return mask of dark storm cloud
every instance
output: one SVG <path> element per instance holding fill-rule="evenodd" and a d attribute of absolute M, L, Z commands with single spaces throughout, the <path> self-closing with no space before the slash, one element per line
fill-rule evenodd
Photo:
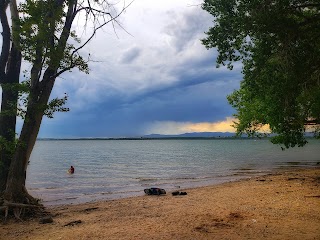
<path fill-rule="evenodd" d="M 207 51 L 200 41 L 211 24 L 212 17 L 197 7 L 193 8 L 185 6 L 178 11 L 174 8 L 156 13 L 166 21 L 159 23 L 151 13 L 159 10 L 150 3 L 148 9 L 151 18 L 142 22 L 135 23 L 142 35 L 136 32 L 134 38 L 124 41 L 124 45 L 111 45 L 110 51 L 102 50 L 102 46 L 110 46 L 103 41 L 98 49 L 101 56 L 105 56 L 106 62 L 98 66 L 93 66 L 90 75 L 81 75 L 74 73 L 64 75 L 65 80 L 61 79 L 55 87 L 53 97 L 60 92 L 66 92 L 70 95 L 68 106 L 72 110 L 68 113 L 57 113 L 54 120 L 45 119 L 40 132 L 40 137 L 106 137 L 139 136 L 144 135 L 147 125 L 152 132 L 152 122 L 194 123 L 222 121 L 227 117 L 231 117 L 234 111 L 227 102 L 226 96 L 239 87 L 239 83 L 242 77 L 241 72 L 241 66 L 237 65 L 232 72 L 224 68 L 215 69 L 216 50 Z M 152 26 L 147 25 L 148 31 L 142 26 L 150 22 Z M 135 16 L 134 20 L 138 21 L 140 16 Z M 113 60 L 115 55 L 119 61 Z M 144 14 L 144 18 L 149 16 Z"/>

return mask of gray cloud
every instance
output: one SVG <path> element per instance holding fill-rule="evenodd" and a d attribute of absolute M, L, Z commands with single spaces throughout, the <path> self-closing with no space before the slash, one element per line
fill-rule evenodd
<path fill-rule="evenodd" d="M 169 36 L 170 36 L 170 42 L 177 52 L 183 51 L 184 50 L 192 45 L 196 42 L 200 41 L 200 38 L 204 36 L 204 30 L 208 29 L 208 28 L 212 22 L 212 16 L 205 12 L 199 6 L 195 6 L 190 8 L 184 13 L 186 14 L 181 14 L 174 11 L 167 12 L 168 19 L 170 19 L 170 23 L 164 27 L 163 32 Z"/>
<path fill-rule="evenodd" d="M 136 60 L 140 55 L 142 51 L 143 50 L 138 47 L 134 47 L 124 52 L 120 60 L 120 62 L 125 64 L 129 64 Z"/>

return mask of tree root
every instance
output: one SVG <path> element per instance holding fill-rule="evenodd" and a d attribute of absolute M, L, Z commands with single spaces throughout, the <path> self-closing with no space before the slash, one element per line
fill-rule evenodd
<path fill-rule="evenodd" d="M 30 219 L 34 217 L 42 217 L 49 214 L 45 210 L 44 206 L 41 204 L 39 199 L 35 198 L 28 193 L 24 185 L 21 191 L 14 191 L 5 193 L 0 196 L 0 213 L 4 210 L 4 223 L 10 218 L 16 219 L 17 220 L 22 221 L 22 219 Z"/>
<path fill-rule="evenodd" d="M 4 222 L 6 222 L 8 218 L 9 214 L 9 211 L 12 210 L 13 215 L 15 219 L 22 221 L 21 216 L 24 216 L 27 212 L 29 216 L 33 215 L 31 216 L 42 214 L 44 213 L 44 209 L 43 205 L 39 204 L 40 203 L 32 204 L 16 203 L 5 200 L 4 201 L 1 207 L 0 205 L 0 210 L 4 211 L 5 212 L 4 217 Z"/>
<path fill-rule="evenodd" d="M 0 206 L 0 210 L 4 210 L 5 213 L 4 220 L 5 223 L 8 215 L 9 207 L 7 206 L 2 206 L 1 208 Z"/>

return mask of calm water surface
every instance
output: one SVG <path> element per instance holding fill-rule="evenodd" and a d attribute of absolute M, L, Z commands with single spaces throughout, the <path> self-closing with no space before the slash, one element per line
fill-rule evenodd
<path fill-rule="evenodd" d="M 298 148 L 282 151 L 279 146 L 273 145 L 267 140 L 54 140 L 46 141 L 42 140 L 37 142 L 31 157 L 27 175 L 27 187 L 34 196 L 43 199 L 45 205 L 53 205 L 88 202 L 104 199 L 113 199 L 125 197 L 143 195 L 143 188 L 158 187 L 164 188 L 168 191 L 191 187 L 204 186 L 267 173 L 276 169 L 292 167 L 314 167 L 320 160 L 320 141 L 312 140 L 305 148 Z M 75 168 L 75 174 L 71 175 L 66 172 L 72 164 Z"/>

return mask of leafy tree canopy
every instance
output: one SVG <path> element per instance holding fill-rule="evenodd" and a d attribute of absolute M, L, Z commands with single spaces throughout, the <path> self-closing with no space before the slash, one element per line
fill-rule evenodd
<path fill-rule="evenodd" d="M 283 144 L 287 148 L 296 146 L 304 146 L 307 142 L 304 135 L 307 130 L 314 132 L 315 137 L 319 137 L 320 115 L 320 0 L 205 0 L 202 7 L 214 16 L 214 24 L 207 33 L 207 38 L 201 41 L 208 49 L 214 47 L 218 49 L 217 65 L 225 65 L 232 70 L 234 62 L 241 61 L 243 65 L 243 78 L 239 90 L 234 91 L 228 98 L 229 103 L 237 110 L 236 116 L 238 120 L 235 124 L 238 134 L 246 133 L 250 136 L 259 135 L 259 130 L 264 125 L 268 124 L 272 133 L 276 134 L 271 141 L 278 144 Z"/>

